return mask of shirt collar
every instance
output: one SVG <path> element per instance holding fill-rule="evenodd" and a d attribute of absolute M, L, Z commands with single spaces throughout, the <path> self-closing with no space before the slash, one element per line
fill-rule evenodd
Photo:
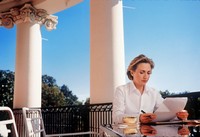
<path fill-rule="evenodd" d="M 131 80 L 130 85 L 131 92 L 132 91 L 138 91 L 138 90 L 135 86 L 133 82 Z M 146 85 L 145 85 L 143 94 L 144 93 L 149 94 L 148 86 Z"/>

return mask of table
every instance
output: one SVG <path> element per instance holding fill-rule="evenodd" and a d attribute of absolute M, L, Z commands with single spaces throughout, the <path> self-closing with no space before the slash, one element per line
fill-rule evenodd
<path fill-rule="evenodd" d="M 128 124 L 109 125 L 102 125 L 100 126 L 100 130 L 101 136 L 106 137 L 200 137 L 200 120 L 188 120 L 186 121 L 182 121 L 162 122 L 157 122 L 146 124 L 142 124 L 138 123 L 136 124 L 132 124 L 126 125 Z"/>

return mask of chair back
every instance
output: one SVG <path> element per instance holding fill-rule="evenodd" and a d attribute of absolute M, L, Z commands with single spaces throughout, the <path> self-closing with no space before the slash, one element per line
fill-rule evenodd
<path fill-rule="evenodd" d="M 8 116 L 8 119 L 2 120 L 0 120 L 0 136 L 6 137 L 10 134 L 13 134 L 10 136 L 17 137 L 18 137 L 18 134 L 16 125 L 14 116 L 12 110 L 8 107 L 0 107 L 0 111 L 3 112 L 5 112 L 5 115 L 7 112 Z M 11 129 L 6 128 L 8 127 L 6 126 L 11 125 Z"/>
<path fill-rule="evenodd" d="M 40 136 L 41 132 L 42 133 L 44 137 L 46 136 L 46 131 L 45 133 L 44 125 L 42 117 L 41 109 L 32 108 L 28 108 L 24 107 L 22 108 L 24 121 L 26 133 L 28 137 L 33 137 Z"/>
<path fill-rule="evenodd" d="M 93 135 L 95 137 L 100 135 L 96 132 L 88 131 L 83 132 L 67 133 L 53 134 L 49 134 L 47 135 L 45 131 L 44 124 L 43 120 L 42 115 L 41 109 L 35 108 L 29 108 L 23 107 L 22 109 L 24 121 L 25 126 L 26 134 L 28 137 L 40 137 L 41 133 L 43 137 L 54 137 L 59 136 L 57 137 L 66 136 L 81 136 L 86 135 L 88 136 Z"/>

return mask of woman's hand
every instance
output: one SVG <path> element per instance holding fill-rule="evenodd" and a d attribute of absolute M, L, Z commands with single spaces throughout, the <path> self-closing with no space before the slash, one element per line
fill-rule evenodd
<path fill-rule="evenodd" d="M 148 123 L 153 121 L 156 117 L 156 115 L 152 113 L 144 113 L 146 114 L 141 114 L 140 117 L 140 122 L 143 123 Z"/>
<path fill-rule="evenodd" d="M 190 114 L 186 111 L 188 110 L 183 110 L 181 111 L 176 113 L 177 118 L 180 120 L 187 120 L 187 119 L 189 115 Z"/>
<path fill-rule="evenodd" d="M 184 126 L 183 127 L 179 127 L 178 130 L 178 134 L 181 135 L 189 135 L 190 131 L 188 128 L 189 127 Z"/>
<path fill-rule="evenodd" d="M 148 125 L 141 125 L 140 128 L 140 133 L 141 131 L 142 135 L 147 136 L 155 136 L 157 133 L 156 129 Z"/>

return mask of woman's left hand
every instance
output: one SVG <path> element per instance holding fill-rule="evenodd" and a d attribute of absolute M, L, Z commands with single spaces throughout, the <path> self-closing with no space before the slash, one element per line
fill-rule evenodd
<path fill-rule="evenodd" d="M 187 119 L 189 115 L 190 114 L 186 111 L 188 110 L 183 110 L 181 111 L 176 113 L 177 118 L 181 120 L 187 120 Z"/>

